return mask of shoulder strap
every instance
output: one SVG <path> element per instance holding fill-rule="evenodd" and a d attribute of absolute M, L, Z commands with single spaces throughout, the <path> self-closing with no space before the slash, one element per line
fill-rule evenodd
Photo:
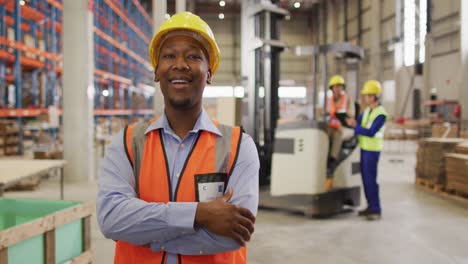
<path fill-rule="evenodd" d="M 240 147 L 242 136 L 242 127 L 234 127 L 222 124 L 217 124 L 217 127 L 220 131 L 223 136 L 217 138 L 216 147 L 216 157 L 215 166 L 218 172 L 225 171 L 229 177 L 232 173 L 236 163 Z"/>
<path fill-rule="evenodd" d="M 141 163 L 143 155 L 146 139 L 145 132 L 151 123 L 152 122 L 139 122 L 129 125 L 127 125 L 124 130 L 124 145 L 127 156 L 132 167 L 134 172 L 135 182 L 135 189 L 138 196 L 139 194 L 139 176 L 141 167 Z"/>

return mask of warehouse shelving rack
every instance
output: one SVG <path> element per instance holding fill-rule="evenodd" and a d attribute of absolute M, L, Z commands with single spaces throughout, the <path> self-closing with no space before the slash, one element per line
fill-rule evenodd
<path fill-rule="evenodd" d="M 0 102 L 0 118 L 16 118 L 19 125 L 23 123 L 23 118 L 33 117 L 46 112 L 49 105 L 57 105 L 60 99 L 56 94 L 55 90 L 61 81 L 61 67 L 62 59 L 61 55 L 62 7 L 60 0 L 32 0 L 26 1 L 0 0 L 0 89 L 1 93 Z M 18 154 L 22 154 L 22 125 L 19 126 Z M 41 75 L 43 83 L 39 81 Z"/>
<path fill-rule="evenodd" d="M 109 133 L 111 133 L 113 116 L 127 117 L 129 123 L 134 115 L 147 116 L 152 114 L 152 105 L 154 88 L 150 86 L 152 82 L 152 68 L 147 59 L 147 48 L 150 41 L 148 37 L 152 35 L 152 20 L 142 4 L 136 0 L 94 0 L 93 10 L 94 14 L 95 84 L 95 114 L 96 118 L 105 116 L 109 117 Z"/>
<path fill-rule="evenodd" d="M 61 92 L 62 82 L 61 78 L 62 70 L 62 0 L 0 0 L 0 119 L 16 119 L 19 125 L 42 114 L 47 114 L 49 105 L 61 109 L 62 104 Z M 129 120 L 138 116 L 146 117 L 152 114 L 153 92 L 151 66 L 147 60 L 147 47 L 152 31 L 152 20 L 144 5 L 137 0 L 96 0 L 89 2 L 94 13 L 95 79 L 95 116 L 110 118 L 114 116 L 124 117 Z M 19 154 L 21 154 L 23 145 L 20 130 L 19 147 Z M 50 129 L 53 135 L 56 130 Z"/>

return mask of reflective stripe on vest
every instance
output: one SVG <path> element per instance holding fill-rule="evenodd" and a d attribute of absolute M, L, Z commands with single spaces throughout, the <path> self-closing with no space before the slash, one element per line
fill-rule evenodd
<path fill-rule="evenodd" d="M 369 151 L 382 151 L 383 147 L 383 138 L 385 127 L 386 126 L 382 126 L 377 133 L 373 137 L 369 137 L 360 135 L 358 137 L 359 145 L 361 149 Z M 365 109 L 361 123 L 361 127 L 369 129 L 371 128 L 373 123 L 378 116 L 382 115 L 386 117 L 387 114 L 384 108 L 380 105 L 370 111 L 369 106 Z"/>
<path fill-rule="evenodd" d="M 158 202 L 166 203 L 170 201 L 183 202 L 197 202 L 196 178 L 214 175 L 221 175 L 225 180 L 224 188 L 226 188 L 229 178 L 233 171 L 239 150 L 242 134 L 240 127 L 232 127 L 215 123 L 223 136 L 219 136 L 207 131 L 200 131 L 192 149 L 188 156 L 178 179 L 176 190 L 173 197 L 171 191 L 171 184 L 164 144 L 160 130 L 153 130 L 146 134 L 144 134 L 150 123 L 137 123 L 127 127 L 124 132 L 124 139 L 127 155 L 133 167 L 138 197 L 147 202 Z M 117 241 L 114 262 L 118 264 L 137 263 L 166 263 L 167 256 L 166 252 L 152 252 L 149 247 L 141 246 L 136 246 L 124 241 Z M 210 255 L 191 256 L 183 255 L 178 255 L 178 264 L 218 263 L 229 264 L 246 263 L 246 248 L 242 246 L 239 250 Z"/>
<path fill-rule="evenodd" d="M 338 105 L 336 105 L 333 96 L 327 98 L 327 110 L 330 115 L 330 119 L 328 121 L 328 126 L 332 128 L 338 128 L 342 125 L 338 118 L 337 120 L 336 114 L 339 113 L 347 113 L 348 106 L 349 100 L 347 93 L 343 93 L 338 102 Z"/>

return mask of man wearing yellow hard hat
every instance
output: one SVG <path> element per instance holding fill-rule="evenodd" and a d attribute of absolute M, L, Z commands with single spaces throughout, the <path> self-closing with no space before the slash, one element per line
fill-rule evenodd
<path fill-rule="evenodd" d="M 386 111 L 380 103 L 380 98 L 382 91 L 380 82 L 374 80 L 370 80 L 365 83 L 361 92 L 364 102 L 367 106 L 363 113 L 355 120 L 348 119 L 347 122 L 350 126 L 355 127 L 355 133 L 358 137 L 359 145 L 361 149 L 361 172 L 366 200 L 369 206 L 364 210 L 359 212 L 359 215 L 365 217 L 369 220 L 377 220 L 381 218 L 382 209 L 380 205 L 379 190 L 379 186 L 377 182 L 378 162 L 383 146 L 383 137 L 387 115 Z"/>
<path fill-rule="evenodd" d="M 327 97 L 327 106 L 328 126 L 329 136 L 331 141 L 331 145 L 328 165 L 329 177 L 336 165 L 342 145 L 344 140 L 350 139 L 354 134 L 353 129 L 348 128 L 344 118 L 354 118 L 354 104 L 348 95 L 345 91 L 345 81 L 343 77 L 339 75 L 335 75 L 330 78 L 328 85 L 329 89 L 332 91 L 332 95 Z"/>
<path fill-rule="evenodd" d="M 254 141 L 238 127 L 232 127 L 212 121 L 202 107 L 202 96 L 205 86 L 210 83 L 219 65 L 220 52 L 211 29 L 200 17 L 188 12 L 181 12 L 164 22 L 154 36 L 149 47 L 149 58 L 154 68 L 154 80 L 159 83 L 164 97 L 165 111 L 161 116 L 148 122 L 131 124 L 118 134 L 107 149 L 101 172 L 97 202 L 97 216 L 103 235 L 117 241 L 114 262 L 119 264 L 140 263 L 204 263 L 246 263 L 246 245 L 253 232 L 258 203 L 258 184 L 259 160 Z"/>

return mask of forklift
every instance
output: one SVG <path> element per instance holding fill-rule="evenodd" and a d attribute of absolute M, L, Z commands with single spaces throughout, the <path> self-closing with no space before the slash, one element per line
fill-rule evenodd
<path fill-rule="evenodd" d="M 321 114 L 317 113 L 318 100 L 317 95 L 318 87 L 317 82 L 318 68 L 315 62 L 312 104 L 313 114 L 311 120 L 300 120 L 279 125 L 276 130 L 272 158 L 271 178 L 269 192 L 262 192 L 260 206 L 281 208 L 285 210 L 298 211 L 310 216 L 325 216 L 339 213 L 360 205 L 360 197 L 361 183 L 359 157 L 356 136 L 344 141 L 335 166 L 327 168 L 330 143 L 326 110 Z M 349 96 L 355 100 L 358 94 L 357 89 L 358 63 L 363 57 L 364 53 L 362 49 L 349 43 L 335 43 L 327 45 L 295 47 L 296 55 L 304 55 L 313 56 L 313 62 L 322 61 L 321 68 L 324 94 L 321 109 L 326 109 L 326 94 L 328 77 L 327 70 L 327 61 L 326 57 L 332 55 L 347 66 L 348 80 L 356 80 L 355 85 L 348 82 L 347 89 Z M 355 117 L 359 112 L 359 106 L 355 105 L 356 112 Z"/>
<path fill-rule="evenodd" d="M 247 0 L 242 2 L 241 22 L 243 30 L 242 35 L 241 74 L 245 91 L 242 123 L 245 130 L 253 139 L 258 149 L 260 161 L 260 195 L 259 208 L 264 209 L 276 209 L 301 213 L 307 216 L 322 217 L 336 214 L 360 205 L 360 194 L 361 184 L 359 158 L 356 136 L 344 142 L 338 159 L 333 168 L 327 168 L 330 144 L 326 114 L 320 114 L 315 110 L 318 103 L 318 91 L 319 67 L 324 88 L 322 109 L 326 109 L 326 101 L 328 75 L 327 68 L 327 56 L 332 56 L 345 65 L 348 79 L 347 92 L 356 102 L 358 95 L 358 66 L 364 55 L 363 49 L 347 42 L 323 45 L 294 47 L 295 55 L 300 56 L 312 56 L 314 64 L 314 78 L 312 100 L 312 119 L 295 121 L 277 125 L 279 114 L 279 100 L 278 95 L 280 68 L 280 53 L 289 47 L 279 39 L 279 22 L 290 13 L 274 4 L 263 1 Z M 356 116 L 360 108 L 356 107 Z"/>

